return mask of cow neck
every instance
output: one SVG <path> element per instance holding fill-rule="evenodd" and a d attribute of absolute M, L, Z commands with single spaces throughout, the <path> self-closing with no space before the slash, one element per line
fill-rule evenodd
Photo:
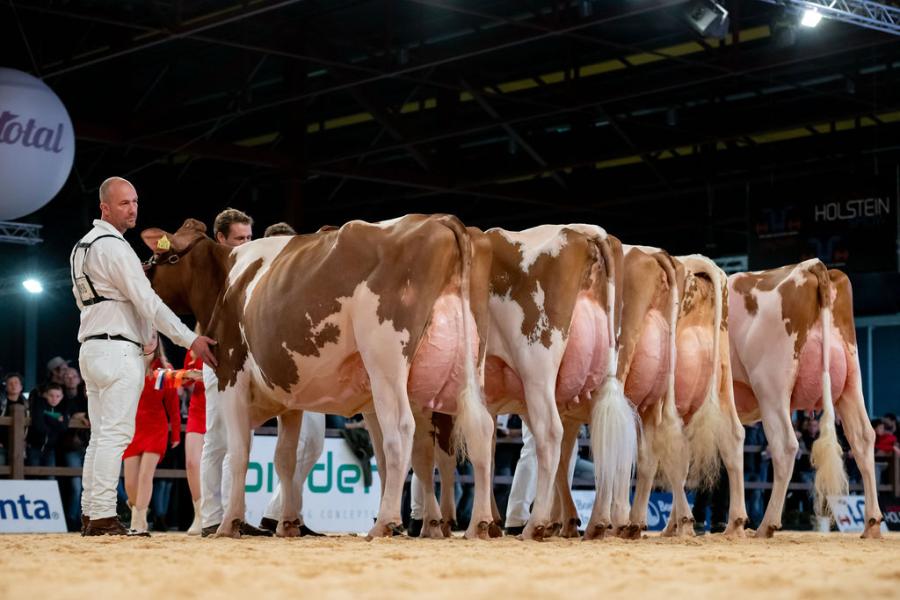
<path fill-rule="evenodd" d="M 208 332 L 211 321 L 214 315 L 216 305 L 223 293 L 226 285 L 231 248 L 217 243 L 210 239 L 198 244 L 192 252 L 192 278 L 188 296 L 188 304 L 203 332 Z"/>

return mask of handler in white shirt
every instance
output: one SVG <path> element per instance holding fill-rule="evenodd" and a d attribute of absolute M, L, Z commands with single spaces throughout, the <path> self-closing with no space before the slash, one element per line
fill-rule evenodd
<path fill-rule="evenodd" d="M 206 363 L 215 365 L 216 361 L 210 349 L 216 342 L 206 336 L 198 336 L 185 326 L 154 292 L 137 255 L 121 234 L 137 225 L 138 199 L 134 187 L 125 179 L 113 177 L 104 181 L 100 187 L 101 218 L 93 222 L 94 228 L 74 247 L 70 260 L 74 296 L 81 313 L 78 339 L 81 344 L 79 362 L 88 397 L 88 410 L 92 431 L 84 462 L 82 504 L 84 535 L 125 535 L 129 533 L 116 517 L 116 491 L 123 453 L 134 434 L 135 414 L 144 383 L 143 344 L 149 342 L 154 328 L 185 348 L 189 348 Z"/>

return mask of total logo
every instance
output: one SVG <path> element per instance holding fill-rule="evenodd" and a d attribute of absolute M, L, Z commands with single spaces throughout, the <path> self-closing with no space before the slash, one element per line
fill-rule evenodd
<path fill-rule="evenodd" d="M 0 498 L 0 520 L 58 520 L 60 517 L 59 513 L 51 511 L 48 501 L 41 499 L 32 500 L 21 493 L 17 499 L 7 498 Z"/>

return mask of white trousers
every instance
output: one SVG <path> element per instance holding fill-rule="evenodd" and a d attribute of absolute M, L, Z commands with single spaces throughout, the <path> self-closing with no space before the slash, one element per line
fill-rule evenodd
<path fill-rule="evenodd" d="M 122 455 L 134 436 L 136 411 L 144 383 L 145 368 L 141 348 L 129 342 L 110 340 L 88 340 L 80 347 L 79 364 L 86 387 L 88 399 L 88 415 L 91 425 L 91 437 L 86 451 L 83 469 L 82 513 L 94 520 L 116 516 L 117 487 L 120 475 Z"/>
<path fill-rule="evenodd" d="M 295 494 L 299 496 L 299 512 L 293 517 L 299 519 L 302 525 L 304 522 L 302 513 L 303 497 L 303 487 L 312 469 L 318 460 L 323 450 L 326 426 L 324 414 L 304 411 L 302 421 L 296 456 L 297 460 L 294 476 L 292 482 Z M 277 520 L 282 520 L 282 482 L 279 480 L 272 497 L 264 513 L 264 517 Z"/>
<path fill-rule="evenodd" d="M 536 496 L 536 492 L 538 468 L 535 441 L 532 433 L 523 419 L 522 427 L 523 447 L 513 476 L 513 480 L 508 500 L 505 523 L 506 527 L 520 527 L 525 525 L 530 517 L 530 508 Z M 577 456 L 577 442 L 572 450 L 572 455 L 569 466 L 568 479 L 570 489 L 572 484 Z"/>

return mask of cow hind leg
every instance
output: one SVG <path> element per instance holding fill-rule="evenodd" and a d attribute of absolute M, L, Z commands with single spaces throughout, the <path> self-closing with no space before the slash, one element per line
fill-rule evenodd
<path fill-rule="evenodd" d="M 664 535 L 694 536 L 694 520 L 685 490 L 690 464 L 690 454 L 688 441 L 679 423 L 675 419 L 663 420 L 663 425 L 657 433 L 654 451 L 659 458 L 661 467 L 670 485 L 673 498 L 673 510 L 666 528 Z"/>
<path fill-rule="evenodd" d="M 279 427 L 274 456 L 275 470 L 281 482 L 293 482 L 296 465 L 296 453 L 302 422 L 302 411 L 293 411 L 283 414 L 279 419 Z M 289 483 L 280 486 L 282 499 L 281 518 L 276 527 L 276 536 L 281 537 L 296 537 L 300 536 L 299 509 L 299 498 L 295 486 Z"/>
<path fill-rule="evenodd" d="M 468 385 L 459 404 L 460 410 L 455 421 L 453 438 L 458 442 L 464 439 L 464 447 L 473 467 L 475 482 L 475 496 L 470 524 L 465 534 L 467 539 L 488 539 L 493 536 L 491 532 L 495 517 L 492 508 L 492 473 L 493 443 L 495 431 L 494 421 L 480 400 L 477 388 L 470 389 Z"/>
<path fill-rule="evenodd" d="M 562 426 L 555 402 L 553 391 L 538 388 L 526 392 L 526 397 L 532 400 L 528 407 L 528 424 L 534 438 L 537 457 L 538 471 L 536 493 L 533 510 L 523 532 L 523 539 L 535 539 L 540 540 L 550 533 L 550 522 L 554 485 L 555 469 L 560 465 L 560 445 L 563 435 Z"/>
<path fill-rule="evenodd" d="M 744 537 L 744 526 L 748 521 L 745 502 L 743 464 L 744 430 L 736 411 L 733 402 L 722 405 L 725 418 L 725 422 L 718 432 L 717 445 L 728 475 L 730 500 L 729 501 L 728 523 L 724 532 L 726 537 Z M 732 385 L 729 377 L 726 385 Z"/>
<path fill-rule="evenodd" d="M 401 503 L 403 489 L 409 465 L 415 426 L 405 386 L 407 378 L 404 373 L 390 376 L 377 370 L 370 370 L 370 375 L 376 414 L 382 436 L 382 446 L 384 455 L 383 490 L 378 516 L 375 524 L 368 534 L 369 539 L 376 537 L 390 537 L 401 525 Z"/>
<path fill-rule="evenodd" d="M 770 499 L 763 519 L 756 533 L 757 537 L 771 537 L 782 527 L 781 523 L 783 508 L 788 487 L 792 474 L 795 460 L 799 445 L 791 421 L 789 409 L 789 398 L 781 399 L 776 396 L 759 394 L 762 420 L 774 469 L 774 480 Z M 776 398 L 775 406 L 770 402 Z"/>
<path fill-rule="evenodd" d="M 881 524 L 883 517 L 878 504 L 877 491 L 877 482 L 875 478 L 874 455 L 875 434 L 871 426 L 866 410 L 857 368 L 851 373 L 845 393 L 838 400 L 836 408 L 841 417 L 845 434 L 852 449 L 854 458 L 862 476 L 865 498 L 865 527 L 862 538 L 881 538 Z"/>

